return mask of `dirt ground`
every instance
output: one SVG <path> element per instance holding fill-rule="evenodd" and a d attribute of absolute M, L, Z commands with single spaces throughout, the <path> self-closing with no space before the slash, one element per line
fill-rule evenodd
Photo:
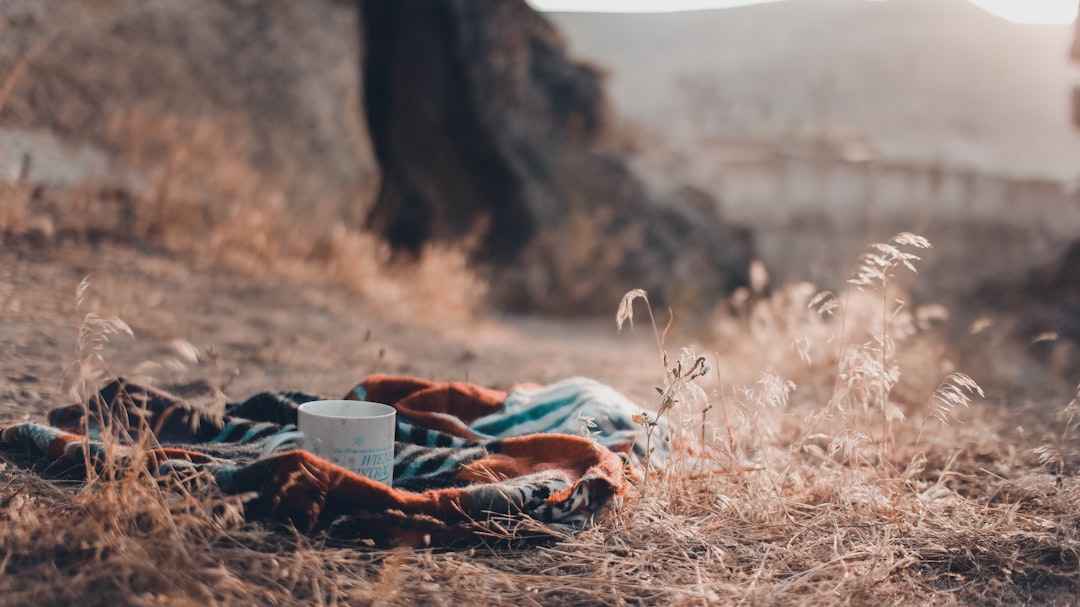
<path fill-rule="evenodd" d="M 0 415 L 6 420 L 37 416 L 70 400 L 65 388 L 76 353 L 78 325 L 86 313 L 119 318 L 131 327 L 134 337 L 116 336 L 103 354 L 111 374 L 143 378 L 188 395 L 220 386 L 230 398 L 242 399 L 261 390 L 293 389 L 331 396 L 343 394 L 370 373 L 410 374 L 437 380 L 466 380 L 501 388 L 527 381 L 543 383 L 574 375 L 592 376 L 638 396 L 646 396 L 662 372 L 651 330 L 617 333 L 613 313 L 610 321 L 563 321 L 506 317 L 487 320 L 463 320 L 452 326 L 438 326 L 439 309 L 433 303 L 430 318 L 408 320 L 380 310 L 354 291 L 322 281 L 304 281 L 282 276 L 262 276 L 214 267 L 143 246 L 67 244 L 42 246 L 24 241 L 6 242 L 0 252 L 0 340 L 7 345 L 0 354 Z M 76 306 L 76 288 L 88 276 L 90 287 L 80 310 Z"/>
<path fill-rule="evenodd" d="M 755 604 L 858 605 L 901 604 L 1072 604 L 1080 577 L 1074 512 L 1080 497 L 1072 424 L 1059 414 L 1073 393 L 1037 400 L 1021 384 L 1013 395 L 992 394 L 967 407 L 934 401 L 958 361 L 931 329 L 892 327 L 907 336 L 897 358 L 904 377 L 889 398 L 907 417 L 890 423 L 864 404 L 844 410 L 844 399 L 867 400 L 886 375 L 874 368 L 877 353 L 852 370 L 836 359 L 844 340 L 862 342 L 859 307 L 851 299 L 843 322 L 821 323 L 800 298 L 781 291 L 726 329 L 678 326 L 668 334 L 665 348 L 675 356 L 681 346 L 697 346 L 718 369 L 703 385 L 712 400 L 673 413 L 684 439 L 678 468 L 648 487 L 634 486 L 593 528 L 536 549 L 387 550 L 330 541 L 227 517 L 231 502 L 162 502 L 153 484 L 99 483 L 88 488 L 45 480 L 6 457 L 0 460 L 2 604 L 491 604 Z M 140 379 L 193 399 L 221 388 L 231 400 L 274 388 L 340 395 L 371 372 L 407 373 L 437 380 L 467 380 L 499 388 L 584 374 L 605 382 L 651 408 L 664 376 L 655 336 L 639 309 L 636 329 L 618 334 L 613 317 L 588 321 L 513 317 L 452 306 L 451 283 L 466 281 L 450 271 L 419 277 L 375 275 L 363 292 L 310 261 L 290 270 L 221 264 L 221 258 L 88 237 L 42 239 L 31 231 L 7 236 L 0 250 L 0 407 L 2 420 L 39 419 L 50 407 L 71 403 L 81 326 L 89 314 L 123 319 L 134 335 L 113 334 L 101 353 L 107 373 Z M 701 445 L 715 452 L 715 469 L 701 474 L 693 468 L 700 430 Z M 1014 375 L 1034 364 L 1006 356 Z"/>

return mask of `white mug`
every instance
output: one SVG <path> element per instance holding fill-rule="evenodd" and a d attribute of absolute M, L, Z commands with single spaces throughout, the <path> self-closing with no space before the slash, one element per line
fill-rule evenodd
<path fill-rule="evenodd" d="M 343 400 L 324 400 L 305 403 L 298 408 L 298 430 L 280 433 L 271 437 L 263 447 L 263 457 L 288 444 L 298 446 L 306 451 L 367 478 L 392 486 L 393 474 L 396 412 L 393 407 L 383 404 L 365 401 Z"/>

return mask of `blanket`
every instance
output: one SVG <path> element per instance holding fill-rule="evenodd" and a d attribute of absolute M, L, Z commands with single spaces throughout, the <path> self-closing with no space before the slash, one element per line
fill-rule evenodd
<path fill-rule="evenodd" d="M 397 410 L 393 488 L 358 475 L 299 449 L 260 457 L 262 444 L 275 434 L 295 429 L 298 406 L 324 397 L 298 392 L 263 392 L 239 403 L 226 404 L 224 416 L 198 407 L 167 392 L 119 379 L 109 382 L 86 402 L 51 410 L 46 423 L 30 422 L 0 425 L 0 442 L 9 449 L 21 447 L 53 462 L 101 462 L 105 455 L 104 435 L 119 438 L 155 475 L 208 478 L 222 493 L 251 495 L 245 506 L 245 517 L 290 523 L 305 532 L 323 531 L 338 537 L 413 544 L 454 540 L 512 528 L 515 522 L 539 523 L 522 528 L 564 531 L 583 528 L 627 486 L 628 476 L 645 456 L 643 430 L 633 419 L 640 409 L 614 389 L 588 378 L 571 378 L 548 386 L 520 385 L 506 392 L 461 382 L 437 383 L 411 377 L 374 375 L 357 384 L 344 398 L 389 403 Z M 653 432 L 653 462 L 666 458 L 667 428 L 662 424 Z"/>

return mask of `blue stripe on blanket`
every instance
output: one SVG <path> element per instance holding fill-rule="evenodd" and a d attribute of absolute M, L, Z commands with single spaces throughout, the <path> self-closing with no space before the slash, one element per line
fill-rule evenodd
<path fill-rule="evenodd" d="M 267 422 L 253 424 L 236 442 L 245 443 L 258 439 L 271 431 L 276 434 L 279 425 Z"/>
<path fill-rule="evenodd" d="M 222 443 L 227 441 L 228 437 L 239 424 L 235 421 L 227 422 L 221 432 L 210 440 L 209 442 L 218 443 Z"/>
<path fill-rule="evenodd" d="M 466 439 L 448 434 L 412 423 L 402 415 L 398 415 L 396 426 L 396 441 L 434 448 L 453 447 L 461 447 L 470 442 Z"/>
<path fill-rule="evenodd" d="M 633 441 L 633 449 L 639 458 L 644 458 L 644 429 L 632 419 L 643 409 L 609 386 L 588 378 L 574 377 L 541 388 L 515 389 L 508 394 L 502 411 L 477 419 L 470 425 L 470 429 L 482 435 L 495 438 L 537 433 L 582 434 L 584 428 L 593 433 L 601 444 L 612 446 Z M 654 463 L 660 463 L 669 454 L 667 421 L 661 418 L 654 439 Z M 587 423 L 594 424 L 591 428 L 586 427 Z"/>
<path fill-rule="evenodd" d="M 565 415 L 566 410 L 573 408 L 578 395 L 565 389 L 555 390 L 546 389 L 533 392 L 526 397 L 523 390 L 514 391 L 507 399 L 502 412 L 486 416 L 474 422 L 470 427 L 473 431 L 490 436 L 500 436 L 512 429 L 523 434 L 534 433 L 536 428 L 550 425 L 549 418 L 562 419 Z M 540 398 L 535 398 L 536 392 L 545 392 Z M 511 400 L 514 395 L 519 395 L 517 402 Z"/>

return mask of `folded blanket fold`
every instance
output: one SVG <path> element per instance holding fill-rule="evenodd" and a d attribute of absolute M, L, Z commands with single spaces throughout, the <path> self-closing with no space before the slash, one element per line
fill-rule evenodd
<path fill-rule="evenodd" d="M 546 387 L 522 385 L 505 392 L 459 382 L 439 384 L 416 378 L 374 375 L 354 387 L 345 398 L 389 403 L 398 411 L 393 488 L 352 473 L 304 451 L 294 450 L 259 458 L 261 445 L 271 435 L 295 428 L 298 406 L 321 397 L 298 392 L 266 392 L 226 407 L 223 415 L 204 410 L 168 393 L 118 379 L 103 386 L 88 402 L 52 410 L 46 424 L 27 422 L 0 426 L 2 444 L 29 446 L 50 460 L 80 463 L 88 453 L 95 462 L 106 456 L 102 433 L 149 447 L 120 446 L 144 458 L 146 467 L 158 475 L 203 472 L 226 494 L 254 494 L 245 511 L 248 518 L 287 521 L 305 531 L 325 530 L 339 536 L 389 541 L 452 540 L 504 527 L 506 521 L 531 520 L 562 529 L 582 527 L 626 488 L 626 466 L 645 456 L 642 431 L 632 417 L 641 410 L 612 388 L 587 378 L 571 378 Z M 654 459 L 666 456 L 666 426 L 661 425 L 652 442 L 658 446 Z"/>

